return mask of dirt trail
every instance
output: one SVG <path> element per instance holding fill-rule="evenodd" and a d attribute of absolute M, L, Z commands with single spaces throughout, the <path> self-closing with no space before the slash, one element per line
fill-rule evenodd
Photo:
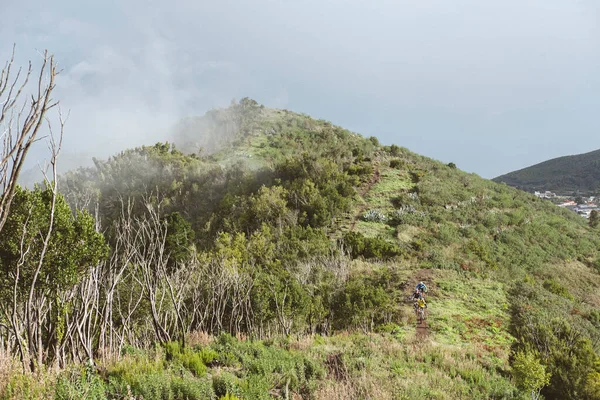
<path fill-rule="evenodd" d="M 421 324 L 417 323 L 416 330 L 416 336 L 417 340 L 423 340 L 427 338 L 430 334 L 430 333 L 427 321 L 426 320 L 419 323 Z"/>
<path fill-rule="evenodd" d="M 433 272 L 429 269 L 423 269 L 417 271 L 412 277 L 407 280 L 405 290 L 406 298 L 412 309 L 414 303 L 410 299 L 418 282 L 424 282 L 428 288 L 428 295 L 436 292 L 436 287 L 433 281 Z M 430 335 L 430 331 L 427 320 L 417 323 L 416 326 L 416 339 L 420 341 L 426 339 Z M 426 309 L 426 317 L 428 313 Z"/>

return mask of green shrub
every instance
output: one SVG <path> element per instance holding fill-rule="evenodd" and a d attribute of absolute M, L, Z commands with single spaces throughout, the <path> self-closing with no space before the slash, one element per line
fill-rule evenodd
<path fill-rule="evenodd" d="M 412 242 L 411 241 L 411 245 L 412 249 L 418 252 L 420 252 L 424 250 L 426 246 L 426 245 L 422 240 L 418 239 L 417 239 Z"/>
<path fill-rule="evenodd" d="M 546 279 L 543 284 L 543 287 L 550 292 L 568 299 L 573 300 L 573 296 L 570 293 L 567 288 L 561 285 L 560 283 L 553 279 Z"/>
<path fill-rule="evenodd" d="M 402 169 L 406 164 L 403 160 L 399 159 L 391 159 L 389 165 L 390 167 L 396 169 Z"/>
<path fill-rule="evenodd" d="M 219 374 L 213 375 L 212 380 L 212 387 L 214 392 L 217 397 L 221 397 L 229 395 L 235 395 L 239 396 L 242 394 L 242 390 L 240 386 L 240 379 L 231 373 L 227 372 L 220 372 Z"/>
<path fill-rule="evenodd" d="M 5 400 L 39 399 L 44 399 L 49 397 L 49 392 L 52 393 L 52 388 L 47 381 L 40 380 L 39 377 L 31 374 L 24 374 L 19 373 L 11 375 L 3 391 L 0 391 L 0 399 Z"/>
<path fill-rule="evenodd" d="M 388 323 L 398 316 L 398 305 L 396 299 L 402 295 L 401 281 L 391 268 L 382 268 L 368 273 L 355 273 L 351 275 L 341 290 L 335 294 L 332 301 L 333 323 L 335 329 L 351 329 L 359 328 L 365 331 L 370 331 L 380 325 Z"/>
<path fill-rule="evenodd" d="M 457 227 L 453 224 L 447 223 L 439 224 L 439 228 L 435 235 L 437 239 L 439 239 L 440 243 L 444 245 L 448 245 L 458 241 L 459 231 Z"/>
<path fill-rule="evenodd" d="M 385 333 L 395 335 L 399 334 L 401 332 L 401 328 L 396 323 L 390 322 L 389 323 L 385 323 L 376 327 L 375 332 L 380 333 Z"/>
<path fill-rule="evenodd" d="M 268 393 L 271 389 L 288 390 L 308 396 L 317 388 L 317 381 L 325 376 L 325 370 L 318 361 L 304 355 L 289 350 L 290 342 L 288 338 L 275 338 L 263 342 L 257 341 L 231 342 L 227 339 L 222 341 L 223 345 L 216 344 L 215 349 L 221 352 L 226 351 L 236 356 L 241 370 L 239 377 L 230 373 L 221 371 L 213 376 L 213 387 L 217 396 L 223 396 L 227 393 L 233 394 L 244 399 L 268 399 Z"/>
<path fill-rule="evenodd" d="M 121 355 L 131 355 L 129 356 L 138 355 L 144 355 L 145 351 L 143 350 L 130 345 L 124 345 L 121 351 Z"/>
<path fill-rule="evenodd" d="M 227 367 L 235 367 L 239 366 L 239 361 L 237 355 L 230 351 L 221 351 L 223 352 L 219 352 L 219 356 L 217 360 L 219 364 Z"/>
<path fill-rule="evenodd" d="M 418 211 L 414 206 L 410 205 L 404 205 L 390 213 L 388 220 L 388 225 L 392 226 L 396 226 L 404 224 L 407 225 L 424 226 L 427 222 L 427 214 L 422 211 Z"/>
<path fill-rule="evenodd" d="M 216 352 L 209 350 L 201 350 L 198 352 L 190 348 L 181 349 L 179 342 L 169 342 L 164 345 L 165 349 L 166 360 L 181 364 L 182 365 L 196 376 L 202 376 L 206 374 L 207 370 L 205 363 L 205 359 L 209 361 L 206 362 L 212 362 L 217 356 Z"/>
<path fill-rule="evenodd" d="M 215 395 L 213 390 L 211 381 L 207 379 L 199 379 L 186 375 L 173 378 L 172 383 L 172 388 L 173 398 L 176 400 L 202 400 L 213 399 Z"/>
<path fill-rule="evenodd" d="M 369 163 L 361 163 L 359 164 L 355 164 L 351 165 L 346 169 L 346 173 L 352 176 L 367 177 L 372 175 L 374 171 L 373 166 Z"/>
<path fill-rule="evenodd" d="M 343 242 L 344 244 L 350 251 L 352 258 L 357 258 L 361 256 L 365 258 L 369 258 L 388 259 L 397 256 L 401 254 L 401 249 L 396 245 L 387 241 L 381 237 L 373 238 L 369 238 L 358 232 L 349 232 L 344 235 Z"/>
<path fill-rule="evenodd" d="M 228 393 L 225 395 L 220 397 L 219 400 L 239 400 L 241 399 L 236 396 L 232 394 Z"/>
<path fill-rule="evenodd" d="M 199 379 L 187 374 L 177 374 L 170 370 L 164 370 L 162 371 L 140 376 L 130 385 L 132 394 L 139 396 L 145 400 L 202 400 L 214 398 L 214 393 L 211 382 L 206 379 Z"/>
<path fill-rule="evenodd" d="M 401 154 L 402 150 L 400 147 L 394 144 L 393 144 L 386 148 L 386 150 L 393 156 L 398 156 Z"/>
<path fill-rule="evenodd" d="M 414 184 L 418 184 L 425 175 L 425 172 L 423 171 L 410 171 L 409 173 L 411 180 Z"/>
<path fill-rule="evenodd" d="M 600 272 L 600 258 L 599 258 L 592 262 L 590 266 L 595 269 L 599 274 Z"/>
<path fill-rule="evenodd" d="M 270 377 L 266 377 L 261 375 L 249 375 L 244 381 L 242 385 L 243 394 L 242 397 L 246 400 L 271 400 L 272 398 L 269 393 L 273 386 Z"/>
<path fill-rule="evenodd" d="M 132 373 L 123 373 L 122 369 L 119 374 L 114 371 L 110 372 L 108 390 L 109 398 L 125 398 L 130 393 L 145 400 L 202 400 L 214 398 L 211 382 L 205 378 L 197 378 L 184 370 L 176 371 L 168 368 L 164 369 L 147 370 L 141 369 L 134 370 Z"/>
<path fill-rule="evenodd" d="M 175 341 L 173 341 L 164 344 L 165 351 L 167 360 L 169 361 L 172 360 L 181 354 L 181 350 L 180 343 Z"/>
<path fill-rule="evenodd" d="M 518 341 L 513 345 L 515 352 L 533 350 L 541 355 L 540 361 L 550 375 L 550 383 L 540 391 L 547 398 L 577 398 L 588 389 L 588 382 L 585 378 L 596 372 L 596 366 L 600 359 L 594 350 L 590 335 L 595 335 L 596 329 L 591 321 L 585 319 L 576 313 L 572 313 L 573 308 L 572 301 L 560 295 L 551 294 L 550 289 L 563 293 L 561 286 L 554 285 L 551 280 L 546 280 L 545 284 L 550 290 L 543 290 L 539 287 L 533 287 L 526 284 L 516 284 L 511 296 L 512 310 L 511 332 Z"/>
<path fill-rule="evenodd" d="M 304 358 L 304 379 L 308 382 L 324 379 L 326 375 L 326 371 L 323 365 L 317 361 L 313 359 L 309 358 Z"/>
<path fill-rule="evenodd" d="M 184 353 L 179 355 L 178 358 L 182 363 L 185 368 L 186 368 L 196 376 L 201 376 L 206 375 L 207 369 L 202 359 L 202 355 L 191 350 L 186 349 Z"/>
<path fill-rule="evenodd" d="M 94 368 L 90 366 L 74 366 L 62 372 L 58 378 L 55 393 L 55 399 L 60 400 L 84 399 L 97 400 L 106 399 L 106 389 L 103 381 L 95 372 Z"/>
<path fill-rule="evenodd" d="M 512 368 L 513 375 L 517 383 L 517 385 L 527 393 L 532 393 L 532 398 L 539 396 L 540 390 L 550 382 L 550 374 L 546 372 L 546 367 L 540 362 L 539 357 L 536 353 L 519 351 L 515 355 L 513 359 Z"/>
<path fill-rule="evenodd" d="M 170 374 L 167 370 L 161 370 L 148 373 L 140 373 L 135 375 L 128 383 L 131 390 L 134 395 L 140 396 L 145 400 L 169 400 L 174 397 L 171 385 L 172 380 Z"/>
<path fill-rule="evenodd" d="M 590 323 L 596 328 L 600 330 L 600 310 L 591 310 L 588 315 L 587 318 Z"/>
<path fill-rule="evenodd" d="M 219 357 L 219 353 L 214 350 L 210 348 L 203 348 L 198 351 L 198 353 L 202 361 L 205 365 L 209 365 L 215 361 Z"/>

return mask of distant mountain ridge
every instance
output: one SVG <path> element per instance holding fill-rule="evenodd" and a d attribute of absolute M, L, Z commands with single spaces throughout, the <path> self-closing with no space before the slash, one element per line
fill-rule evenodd
<path fill-rule="evenodd" d="M 536 191 L 549 190 L 563 194 L 572 192 L 587 193 L 597 192 L 600 188 L 600 149 L 594 151 L 582 154 L 559 157 L 494 178 L 493 181 L 506 183 L 508 185 L 527 191 Z"/>

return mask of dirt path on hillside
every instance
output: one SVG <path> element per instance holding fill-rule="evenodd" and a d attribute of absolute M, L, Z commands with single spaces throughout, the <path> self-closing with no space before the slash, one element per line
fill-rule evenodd
<path fill-rule="evenodd" d="M 411 278 L 406 281 L 405 290 L 406 295 L 409 296 L 414 292 L 416 285 L 420 282 L 424 282 L 428 289 L 427 297 L 436 292 L 437 288 L 433 280 L 433 271 L 430 269 L 422 269 L 416 271 Z"/>
<path fill-rule="evenodd" d="M 437 287 L 433 281 L 433 272 L 429 269 L 423 269 L 417 271 L 412 277 L 407 280 L 405 287 L 406 302 L 410 304 L 411 309 L 414 313 L 413 303 L 410 299 L 414 291 L 417 284 L 421 281 L 425 283 L 428 289 L 428 293 L 426 295 L 426 299 L 428 302 L 428 296 L 437 291 Z M 430 334 L 430 329 L 426 318 L 425 320 L 420 323 L 416 322 L 416 337 L 417 341 L 424 341 Z M 425 314 L 427 319 L 428 312 L 426 309 Z"/>
<path fill-rule="evenodd" d="M 381 178 L 379 167 L 379 165 L 375 163 L 375 170 L 370 180 L 364 185 L 363 190 L 359 193 L 362 199 L 372 188 L 376 183 L 380 182 Z M 354 231 L 357 222 L 365 210 L 368 204 L 364 204 L 359 207 L 358 213 L 354 217 L 349 231 Z"/>
<path fill-rule="evenodd" d="M 420 341 L 421 341 L 427 338 L 430 334 L 430 332 L 428 324 L 426 320 L 425 320 L 420 323 L 421 324 L 417 323 L 416 330 L 416 339 Z"/>

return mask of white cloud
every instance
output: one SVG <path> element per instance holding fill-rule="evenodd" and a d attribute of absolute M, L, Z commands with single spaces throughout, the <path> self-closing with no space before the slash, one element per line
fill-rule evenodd
<path fill-rule="evenodd" d="M 578 1 L 458 0 L 381 0 L 373 3 L 360 0 L 326 0 L 280 1 L 270 0 L 144 1 L 140 0 L 92 2 L 58 0 L 48 3 L 25 0 L 4 5 L 0 37 L 16 40 L 21 61 L 35 56 L 34 49 L 51 48 L 64 68 L 57 91 L 64 107 L 73 110 L 68 132 L 70 151 L 111 153 L 124 147 L 159 140 L 165 129 L 183 115 L 200 114 L 210 107 L 227 105 L 232 98 L 253 97 L 268 105 L 296 109 L 381 138 L 457 164 L 491 177 L 526 161 L 526 154 L 512 160 L 512 146 L 503 136 L 552 143 L 555 152 L 578 152 L 563 133 L 574 127 L 588 149 L 600 146 L 596 140 L 599 123 L 593 112 L 600 106 L 597 93 L 600 88 L 600 16 L 598 3 L 591 0 Z M 12 40 L 0 42 L 0 56 L 5 57 Z M 457 146 L 446 141 L 455 136 Z M 495 166 L 488 161 L 498 155 Z M 470 140 L 480 134 L 482 141 Z"/>

